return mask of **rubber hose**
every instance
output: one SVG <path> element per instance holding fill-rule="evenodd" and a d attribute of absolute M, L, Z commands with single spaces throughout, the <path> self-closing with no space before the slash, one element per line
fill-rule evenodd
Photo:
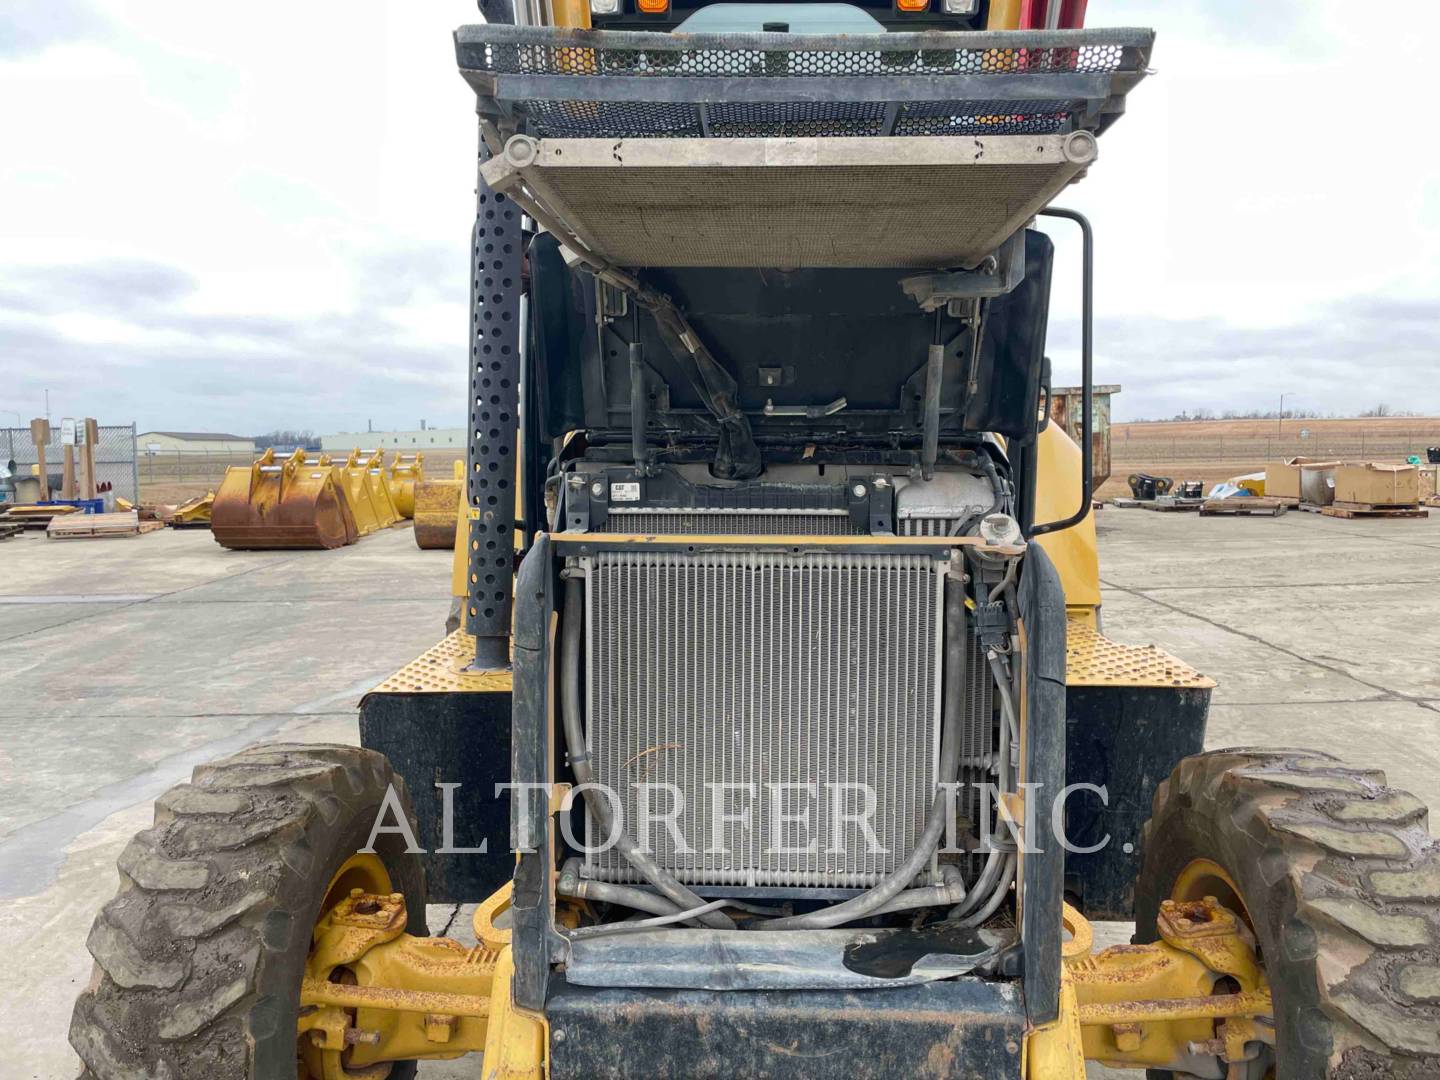
<path fill-rule="evenodd" d="M 990 895 L 996 877 L 1003 865 L 1003 857 L 1006 853 L 999 849 L 991 848 L 981 873 L 965 898 L 948 912 L 949 919 L 960 919 Z"/>
<path fill-rule="evenodd" d="M 706 902 L 695 908 L 646 919 L 620 923 L 610 923 L 576 929 L 568 932 L 565 936 L 572 940 L 647 931 L 653 928 L 681 922 L 701 919 L 705 916 L 717 912 L 719 908 L 728 905 L 729 901 L 722 899 Z"/>
<path fill-rule="evenodd" d="M 960 754 L 959 731 L 963 709 L 968 645 L 963 583 L 948 578 L 945 584 L 945 678 L 942 694 L 942 722 L 939 788 L 916 846 L 900 866 L 879 883 L 858 897 L 809 913 L 756 924 L 754 929 L 771 930 L 829 928 L 872 915 L 896 898 L 907 888 L 938 846 L 945 830 L 947 813 L 950 806 L 947 787 L 955 782 Z"/>
<path fill-rule="evenodd" d="M 996 888 L 982 907 L 974 913 L 961 919 L 961 924 L 970 927 L 979 926 L 989 919 L 1007 896 L 1014 873 L 1017 857 L 1013 852 L 1007 856 Z"/>
<path fill-rule="evenodd" d="M 664 897 L 632 886 L 586 879 L 579 877 L 579 859 L 569 859 L 557 880 L 557 893 L 562 896 L 613 903 L 654 914 L 673 914 L 682 910 Z M 729 899 L 726 906 L 751 914 L 770 916 L 784 914 L 780 909 Z"/>
<path fill-rule="evenodd" d="M 879 915 L 925 907 L 950 905 L 964 902 L 967 894 L 960 872 L 953 864 L 946 864 L 940 868 L 945 884 L 907 890 L 872 914 Z"/>
<path fill-rule="evenodd" d="M 567 579 L 561 646 L 561 678 L 563 727 L 567 751 L 576 780 L 583 786 L 592 780 L 588 747 L 583 731 L 580 686 L 580 649 L 583 624 L 583 583 L 578 577 Z M 621 828 L 615 846 L 638 872 L 681 910 L 705 908 L 702 920 L 706 926 L 718 929 L 736 929 L 736 924 L 729 917 L 715 910 L 661 867 Z M 591 799 L 589 790 L 583 792 L 587 807 L 606 838 L 615 833 L 608 802 L 602 798 Z"/>

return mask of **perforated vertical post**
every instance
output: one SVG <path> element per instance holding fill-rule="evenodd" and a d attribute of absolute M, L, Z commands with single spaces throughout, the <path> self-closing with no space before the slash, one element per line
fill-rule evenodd
<path fill-rule="evenodd" d="M 505 194 L 494 192 L 477 176 L 477 214 L 472 236 L 472 272 L 471 291 L 472 333 L 467 488 L 469 512 L 469 590 L 465 629 L 476 637 L 476 667 L 489 668 L 508 666 L 512 603 L 521 325 L 520 317 L 522 238 L 520 209 Z M 480 163 L 491 155 L 481 139 Z"/>

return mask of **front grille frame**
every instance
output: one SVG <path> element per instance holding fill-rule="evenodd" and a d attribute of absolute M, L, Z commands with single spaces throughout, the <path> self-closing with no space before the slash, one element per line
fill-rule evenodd
<path fill-rule="evenodd" d="M 938 774 L 943 677 L 944 585 L 952 554 L 945 548 L 892 547 L 882 555 L 806 544 L 803 548 L 779 547 L 636 550 L 627 545 L 618 550 L 595 550 L 572 561 L 572 570 L 586 579 L 585 725 L 596 782 L 620 782 L 627 832 L 633 823 L 636 799 L 623 780 L 621 766 L 643 740 L 606 726 L 627 722 L 661 751 L 646 782 L 678 782 L 692 807 L 692 792 L 703 791 L 700 775 L 718 782 L 794 782 L 866 779 L 882 793 L 873 823 L 888 853 L 827 854 L 828 834 L 820 837 L 820 856 L 768 855 L 742 839 L 738 856 L 728 861 L 705 855 L 703 842 L 692 843 L 699 856 L 674 856 L 657 842 L 654 856 L 682 881 L 692 886 L 752 889 L 859 889 L 874 885 L 910 852 L 933 798 Z M 782 739 L 789 715 L 755 721 L 754 694 L 794 705 L 808 688 L 812 737 L 827 678 L 849 673 L 834 658 L 788 672 L 778 660 L 763 671 L 746 670 L 745 653 L 713 658 L 708 672 L 736 668 L 729 685 L 752 687 L 749 709 L 735 696 L 727 701 L 736 718 L 730 734 L 743 730 L 750 747 L 765 739 L 751 727 L 766 724 L 790 762 L 803 761 L 811 775 L 790 774 L 774 763 L 783 755 L 719 760 L 715 754 L 722 741 L 701 725 L 702 709 L 695 709 L 692 724 L 708 748 L 680 766 L 670 759 L 676 741 L 656 716 L 617 717 L 617 705 L 600 701 L 611 671 L 633 665 L 648 656 L 684 657 L 692 641 L 667 641 L 661 629 L 633 629 L 667 618 L 660 591 L 634 603 L 631 630 L 623 633 L 607 622 L 619 585 L 601 579 L 626 566 L 639 582 L 643 572 L 699 575 L 716 568 L 781 573 L 788 569 L 819 574 L 836 567 L 861 579 L 865 573 L 919 574 L 924 583 L 926 607 L 914 627 L 895 630 L 904 601 L 891 613 L 866 609 L 872 621 L 852 628 L 857 635 L 907 634 L 924 644 L 923 654 L 875 661 L 878 688 L 860 706 L 882 704 L 882 694 L 905 681 L 901 675 L 886 671 L 886 662 L 913 662 L 922 673 L 924 692 L 912 718 L 899 703 L 889 702 L 889 731 L 866 725 L 874 716 L 849 717 L 851 744 L 846 748 L 842 731 L 831 749 L 855 749 L 854 754 L 823 753 L 804 758 Z M 581 875 L 598 880 L 633 883 L 642 881 L 617 851 L 585 855 Z M 724 694 L 698 684 L 703 673 L 686 684 L 684 667 L 659 699 L 681 714 L 696 701 L 725 700 Z M 752 584 L 752 595 L 784 619 L 785 585 Z M 919 743 L 906 745 L 886 775 L 877 777 L 887 755 L 906 730 L 919 733 Z M 708 619 L 724 623 L 722 612 L 683 605 L 690 614 L 688 632 L 703 628 Z M 687 827 L 687 839 L 709 839 L 708 805 L 703 805 L 693 832 Z M 938 884 L 938 862 L 933 856 L 914 884 Z M 586 814 L 586 847 L 596 847 L 601 837 Z M 806 685 L 765 686 L 788 673 L 802 678 Z M 812 594 L 802 598 L 813 616 L 825 606 Z M 651 635 L 638 644 L 626 638 L 638 633 Z M 805 584 L 792 582 L 791 599 Z M 669 598 L 677 603 L 684 594 L 673 591 Z M 821 731 L 816 742 L 825 743 L 829 732 Z M 806 655 L 791 645 L 790 657 Z M 726 839 L 733 850 L 736 838 L 732 832 Z M 763 641 L 748 653 L 753 660 Z M 644 692 L 657 701 L 653 686 Z M 617 693 L 633 703 L 623 687 Z"/>

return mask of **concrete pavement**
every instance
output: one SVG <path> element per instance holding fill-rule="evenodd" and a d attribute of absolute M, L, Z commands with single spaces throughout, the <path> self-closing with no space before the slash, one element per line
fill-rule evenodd
<path fill-rule="evenodd" d="M 61 542 L 30 533 L 0 546 L 0 782 L 0 946 L 11 985 L 0 999 L 0 1020 L 13 1042 L 6 1076 L 54 1079 L 75 1077 L 79 1066 L 66 1041 L 71 1003 L 92 969 L 84 944 L 95 910 L 116 891 L 115 858 L 134 832 L 149 825 L 152 800 L 202 762 L 262 739 L 356 742 L 355 707 L 361 694 L 442 636 L 449 595 L 450 553 L 418 550 L 408 527 L 373 535 L 336 551 L 234 552 L 220 548 L 206 531 L 162 531 L 135 538 Z"/>
<path fill-rule="evenodd" d="M 132 833 L 150 823 L 150 801 L 201 762 L 261 738 L 355 741 L 355 705 L 362 692 L 430 645 L 443 633 L 449 582 L 449 553 L 418 551 L 408 530 L 390 531 L 333 552 L 227 553 L 202 532 L 167 531 L 126 540 L 50 542 L 34 534 L 0 544 L 0 837 L 0 953 L 7 957 L 8 992 L 0 1002 L 0 1023 L 12 1039 L 10 1076 L 52 1079 L 74 1077 L 78 1065 L 65 1040 L 72 998 L 90 976 L 84 940 L 95 911 L 115 890 L 114 860 Z M 1120 641 L 1159 644 L 1217 679 L 1208 745 L 1307 745 L 1388 771 L 1391 781 L 1440 806 L 1440 673 L 1430 659 L 1440 653 L 1440 516 L 1434 521 L 1342 521 L 1293 512 L 1281 518 L 1209 518 L 1108 508 L 1100 516 L 1105 632 Z M 473 1062 L 422 1067 L 425 1080 L 476 1075 Z M 464 933 L 468 912 L 434 906 L 431 923 Z M 1125 940 L 1128 926 L 1103 926 L 1103 941 Z"/>

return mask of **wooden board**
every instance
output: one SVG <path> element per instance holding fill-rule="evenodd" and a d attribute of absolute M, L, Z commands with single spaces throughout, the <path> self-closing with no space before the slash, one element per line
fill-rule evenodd
<path fill-rule="evenodd" d="M 1141 500 L 1128 497 L 1115 497 L 1110 500 L 1110 505 L 1120 509 L 1139 508 L 1158 511 L 1191 511 L 1199 508 L 1202 500 L 1194 499 L 1182 500 L 1174 496 L 1160 496 L 1153 500 Z"/>
<path fill-rule="evenodd" d="M 1202 516 L 1219 516 L 1223 515 L 1238 516 L 1246 515 L 1255 516 L 1280 516 L 1288 510 L 1287 504 L 1280 499 L 1265 497 L 1232 497 L 1224 499 L 1208 499 L 1201 505 L 1200 512 Z"/>
<path fill-rule="evenodd" d="M 47 528 L 47 535 L 52 539 L 72 539 L 123 536 L 134 536 L 163 526 L 157 522 L 140 522 L 135 511 L 128 512 L 73 516 L 52 521 Z"/>
<path fill-rule="evenodd" d="M 0 515 L 0 520 L 8 524 L 18 524 L 24 528 L 39 529 L 46 528 L 52 520 L 81 512 L 77 506 L 52 506 L 29 504 L 16 504 Z"/>
<path fill-rule="evenodd" d="M 1417 505 L 1405 506 L 1382 506 L 1344 502 L 1337 502 L 1331 505 L 1321 508 L 1320 513 L 1326 516 L 1342 518 L 1373 518 L 1377 517 L 1404 518 L 1428 518 L 1428 510 L 1421 508 Z"/>

